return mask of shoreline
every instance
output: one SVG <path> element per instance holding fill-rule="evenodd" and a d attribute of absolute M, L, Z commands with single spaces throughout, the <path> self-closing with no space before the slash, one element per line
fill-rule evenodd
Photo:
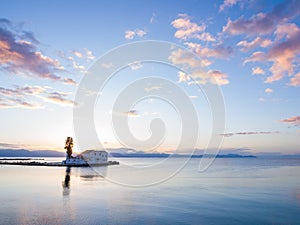
<path fill-rule="evenodd" d="M 99 166 L 103 166 L 118 165 L 121 164 L 117 161 L 109 161 L 105 163 L 97 164 L 89 165 L 91 164 L 64 164 L 60 162 L 38 162 L 34 161 L 30 162 L 8 162 L 0 161 L 0 165 L 11 165 L 28 166 L 40 166 L 57 167 L 86 167 Z"/>

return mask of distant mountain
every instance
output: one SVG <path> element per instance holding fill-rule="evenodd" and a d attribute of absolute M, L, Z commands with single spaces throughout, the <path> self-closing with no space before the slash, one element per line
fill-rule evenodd
<path fill-rule="evenodd" d="M 203 152 L 196 152 L 196 154 L 192 155 L 181 153 L 183 154 L 178 154 L 156 153 L 149 153 L 132 149 L 120 148 L 118 149 L 107 149 L 110 156 L 114 157 L 141 158 L 157 158 L 178 157 L 185 157 L 200 158 L 205 157 L 203 158 L 211 157 L 210 155 L 200 154 Z M 0 149 L 0 157 L 65 157 L 66 153 L 52 150 L 38 150 L 16 149 Z M 239 154 L 227 153 L 229 154 L 223 153 L 219 154 L 215 157 L 220 158 L 300 158 L 300 154 L 294 154 L 286 155 L 278 153 L 258 153 L 257 156 L 251 155 Z"/>
<path fill-rule="evenodd" d="M 171 156 L 172 157 L 180 158 L 185 157 L 200 158 L 205 157 L 203 158 L 208 158 L 212 156 L 210 155 L 191 155 L 193 156 L 182 154 L 175 154 L 157 153 L 117 153 L 113 152 L 108 154 L 113 157 L 136 158 L 166 158 Z M 218 155 L 215 157 L 220 158 L 256 158 L 256 156 L 250 155 L 229 154 L 228 154 L 221 154 L 223 155 Z"/>
<path fill-rule="evenodd" d="M 141 151 L 137 151 L 125 149 L 121 149 L 121 151 L 116 152 L 112 152 L 112 150 L 108 149 L 110 156 L 115 157 L 139 158 L 160 158 L 175 157 L 179 158 L 180 157 L 190 157 L 194 158 L 211 157 L 210 155 L 200 155 L 200 154 L 189 156 L 191 155 L 179 154 L 155 153 L 148 153 Z M 52 150 L 37 150 L 33 151 L 24 149 L 0 149 L 0 157 L 64 157 L 66 153 Z M 255 158 L 255 156 L 249 155 L 243 156 L 245 155 L 233 154 L 221 154 L 223 155 L 218 155 L 215 157 L 220 158 Z"/>
<path fill-rule="evenodd" d="M 296 159 L 300 158 L 300 154 L 288 154 L 272 153 L 261 153 L 257 155 L 259 156 L 257 157 L 262 158 L 278 159 Z"/>
<path fill-rule="evenodd" d="M 65 155 L 65 153 L 51 150 L 40 150 L 32 151 L 24 149 L 17 149 L 19 150 L 13 149 L 0 149 L 0 157 L 64 157 Z"/>

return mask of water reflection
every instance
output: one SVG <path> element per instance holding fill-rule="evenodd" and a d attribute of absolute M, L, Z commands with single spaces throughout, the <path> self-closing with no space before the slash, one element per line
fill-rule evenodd
<path fill-rule="evenodd" d="M 66 169 L 65 178 L 63 182 L 62 181 L 63 190 L 63 194 L 64 196 L 68 196 L 70 193 L 70 188 L 71 172 L 71 167 L 67 167 Z"/>
<path fill-rule="evenodd" d="M 107 167 L 85 167 L 80 169 L 80 176 L 81 180 L 86 181 L 93 181 L 104 180 L 106 176 L 107 172 Z"/>
<path fill-rule="evenodd" d="M 73 170 L 72 172 L 74 177 L 80 177 L 80 180 L 85 181 L 104 181 L 105 178 L 107 174 L 107 167 L 83 167 L 79 168 L 73 168 Z M 70 189 L 71 183 L 71 167 L 67 167 L 65 172 L 65 176 L 63 181 L 62 182 L 63 192 L 63 196 L 68 196 L 70 193 L 71 187 Z"/>

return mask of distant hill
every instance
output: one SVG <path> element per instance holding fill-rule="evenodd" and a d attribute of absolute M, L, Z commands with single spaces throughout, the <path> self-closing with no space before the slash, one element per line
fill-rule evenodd
<path fill-rule="evenodd" d="M 199 152 L 191 156 L 188 154 L 178 154 L 156 153 L 149 153 L 141 151 L 137 151 L 132 149 L 120 148 L 116 149 L 107 149 L 109 155 L 113 157 L 141 158 L 166 158 L 171 156 L 174 157 L 185 157 L 200 158 L 205 157 L 203 158 L 212 157 L 209 155 L 204 155 Z M 0 149 L 0 157 L 58 157 L 65 157 L 67 153 L 51 150 L 38 150 L 16 149 Z M 278 153 L 260 153 L 256 156 L 252 155 L 238 154 L 234 154 L 230 153 L 226 154 L 218 154 L 215 158 L 275 158 L 273 159 L 280 158 L 300 158 L 300 154 L 294 154 L 286 155 Z"/>
<path fill-rule="evenodd" d="M 65 155 L 65 153 L 52 150 L 39 150 L 33 151 L 22 149 L 18 150 L 14 149 L 0 149 L 0 157 L 64 157 Z"/>
<path fill-rule="evenodd" d="M 37 150 L 33 151 L 24 149 L 0 149 L 0 157 L 64 157 L 66 153 L 52 150 Z M 195 155 L 189 156 L 191 155 L 177 154 L 155 153 L 146 153 L 141 151 L 135 152 L 128 152 L 124 151 L 116 152 L 111 152 L 108 149 L 110 156 L 115 157 L 139 158 L 166 158 L 171 156 L 174 157 L 190 157 L 194 158 L 211 157 L 208 155 Z M 218 155 L 215 157 L 220 158 L 255 158 L 255 156 L 249 155 L 243 156 L 245 155 L 233 154 L 226 154 L 222 155 Z"/>
<path fill-rule="evenodd" d="M 114 157 L 127 158 L 166 158 L 171 156 L 172 157 L 180 158 L 185 157 L 200 158 L 205 157 L 203 158 L 208 158 L 212 156 L 208 155 L 191 155 L 193 156 L 182 154 L 175 154 L 157 153 L 110 153 L 110 156 Z M 256 158 L 256 156 L 250 155 L 229 154 L 228 154 L 217 155 L 216 158 Z"/>

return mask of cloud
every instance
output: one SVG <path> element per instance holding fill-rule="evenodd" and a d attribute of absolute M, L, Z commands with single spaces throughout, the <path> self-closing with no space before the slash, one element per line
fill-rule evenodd
<path fill-rule="evenodd" d="M 241 41 L 236 45 L 242 48 L 240 49 L 243 51 L 248 51 L 254 48 L 259 47 L 265 48 L 271 45 L 272 43 L 273 42 L 269 39 L 261 38 L 262 37 L 258 37 L 253 40 L 254 41 L 249 42 L 245 41 Z"/>
<path fill-rule="evenodd" d="M 74 85 L 76 86 L 77 84 L 77 82 L 70 78 L 64 78 L 64 82 L 65 84 Z"/>
<path fill-rule="evenodd" d="M 248 58 L 244 60 L 244 63 L 259 61 L 261 61 L 265 60 L 265 53 L 261 51 L 257 51 L 255 52 Z"/>
<path fill-rule="evenodd" d="M 81 52 L 74 50 L 73 53 L 76 57 L 81 58 L 83 57 L 83 54 Z"/>
<path fill-rule="evenodd" d="M 224 0 L 224 2 L 220 5 L 219 10 L 219 12 L 224 11 L 225 8 L 227 8 L 231 7 L 236 4 L 238 4 L 236 3 L 240 0 Z"/>
<path fill-rule="evenodd" d="M 295 116 L 285 119 L 279 121 L 279 122 L 286 123 L 290 125 L 296 126 L 300 126 L 300 116 Z"/>
<path fill-rule="evenodd" d="M 152 24 L 154 23 L 157 22 L 156 16 L 157 17 L 156 13 L 152 13 L 152 15 L 149 21 L 151 25 Z"/>
<path fill-rule="evenodd" d="M 129 30 L 125 31 L 125 39 L 130 40 L 136 37 L 144 37 L 147 33 L 147 32 L 141 29 L 137 29 L 133 30 Z"/>
<path fill-rule="evenodd" d="M 38 41 L 31 32 L 25 31 L 14 30 L 12 23 L 5 19 L 2 19 L 0 23 L 0 68 L 11 73 L 24 75 L 59 81 L 63 81 L 63 78 L 56 73 L 64 71 L 64 69 L 61 65 L 59 61 L 49 57 L 45 55 L 40 51 L 37 50 Z"/>
<path fill-rule="evenodd" d="M 10 23 L 12 22 L 5 18 L 0 18 L 0 25 L 3 24 L 1 25 L 11 26 L 12 24 Z"/>
<path fill-rule="evenodd" d="M 45 100 L 52 103 L 63 105 L 71 106 L 75 103 L 73 101 L 66 98 L 66 97 L 68 94 L 63 92 L 59 92 L 55 91 L 57 92 L 52 92 L 47 95 L 47 97 L 45 97 Z"/>
<path fill-rule="evenodd" d="M 228 75 L 227 74 L 217 70 L 209 70 L 208 73 L 210 82 L 213 83 L 220 85 L 224 85 L 229 84 L 229 80 L 227 79 Z"/>
<path fill-rule="evenodd" d="M 132 63 L 129 63 L 128 65 L 132 70 L 136 70 L 142 68 L 143 66 L 141 62 L 140 61 L 136 61 Z"/>
<path fill-rule="evenodd" d="M 95 58 L 95 57 L 92 52 L 92 51 L 86 48 L 84 48 L 86 58 L 90 60 L 94 60 Z"/>
<path fill-rule="evenodd" d="M 276 36 L 277 41 L 279 39 L 287 38 L 289 39 L 296 35 L 299 31 L 299 29 L 297 25 L 293 23 L 287 23 L 283 24 L 279 24 L 277 27 L 275 32 L 274 33 Z"/>
<path fill-rule="evenodd" d="M 280 133 L 279 131 L 275 131 L 269 132 L 270 131 L 264 132 L 266 131 L 261 131 L 259 132 L 244 132 L 228 133 L 220 134 L 221 136 L 226 137 L 230 137 L 238 135 L 261 135 L 276 134 Z"/>
<path fill-rule="evenodd" d="M 262 102 L 266 102 L 266 99 L 261 97 L 261 98 L 258 99 L 258 101 Z"/>
<path fill-rule="evenodd" d="M 178 74 L 179 79 L 178 80 L 179 84 L 181 82 L 186 82 L 190 81 L 191 77 L 187 74 L 185 72 L 179 71 Z"/>
<path fill-rule="evenodd" d="M 197 70 L 192 73 L 193 74 L 188 75 L 183 72 L 179 71 L 178 74 L 179 78 L 178 82 L 188 82 L 186 83 L 190 85 L 193 84 L 206 84 L 208 83 L 220 85 L 224 85 L 229 84 L 228 76 L 227 74 L 217 70 L 210 70 L 206 72 L 204 71 Z"/>
<path fill-rule="evenodd" d="M 300 31 L 299 27 L 294 24 L 283 24 L 278 27 L 275 33 L 277 34 L 276 41 L 272 46 L 269 51 L 265 53 L 260 51 L 255 52 L 248 58 L 243 63 L 252 62 L 270 61 L 273 63 L 269 69 L 272 75 L 266 78 L 265 83 L 271 83 L 275 81 L 281 80 L 285 75 L 292 76 L 294 71 L 295 65 L 300 54 Z M 291 84 L 297 83 L 297 77 L 290 78 Z M 287 29 L 292 27 L 294 29 Z"/>
<path fill-rule="evenodd" d="M 12 89 L 0 87 L 0 95 L 16 97 L 14 96 L 34 95 L 37 95 L 45 91 L 46 89 L 45 87 L 37 86 L 30 86 L 26 85 L 23 87 L 18 87 L 18 86 L 14 89 Z"/>
<path fill-rule="evenodd" d="M 177 29 L 177 30 L 174 35 L 177 38 L 182 40 L 195 39 L 212 42 L 216 40 L 210 33 L 206 32 L 203 32 L 207 29 L 205 24 L 198 25 L 197 23 L 192 22 L 187 14 L 179 14 L 179 18 L 175 19 L 171 23 L 172 26 Z"/>
<path fill-rule="evenodd" d="M 193 84 L 204 84 L 209 83 L 221 85 L 224 85 L 229 83 L 228 76 L 227 74 L 222 72 L 218 70 L 210 70 L 206 71 L 206 64 L 205 66 L 202 60 L 197 60 L 193 54 L 191 52 L 182 50 L 183 49 L 179 49 L 174 51 L 173 51 L 169 57 L 169 59 L 172 63 L 180 66 L 190 71 L 190 74 L 186 74 L 185 72 L 179 71 L 178 74 L 179 78 L 178 82 L 185 82 L 190 85 Z"/>
<path fill-rule="evenodd" d="M 92 52 L 92 51 L 86 48 L 82 49 L 84 50 L 74 50 L 72 51 L 73 55 L 77 57 L 78 58 L 80 58 L 90 60 L 94 60 L 95 58 L 95 57 Z M 72 57 L 68 59 L 73 59 Z"/>
<path fill-rule="evenodd" d="M 0 108 L 20 108 L 35 109 L 39 109 L 43 107 L 39 104 L 31 102 L 26 101 L 26 100 L 15 98 L 10 98 L 3 100 L 4 99 L 0 99 Z"/>
<path fill-rule="evenodd" d="M 45 149 L 53 150 L 53 146 L 49 146 L 33 145 L 35 146 L 26 144 L 14 143 L 0 142 L 0 149 L 11 149 L 18 150 L 22 149 L 31 150 L 40 150 L 42 149 L 47 150 Z"/>
<path fill-rule="evenodd" d="M 269 93 L 268 94 L 273 92 L 273 89 L 269 88 L 266 88 L 265 91 L 265 93 Z"/>
<path fill-rule="evenodd" d="M 114 114 L 121 116 L 135 117 L 139 117 L 140 116 L 137 110 L 130 110 L 126 112 L 114 112 Z"/>
<path fill-rule="evenodd" d="M 16 149 L 23 148 L 23 145 L 18 144 L 14 144 L 10 143 L 0 142 L 0 147 L 1 149 L 6 148 Z"/>
<path fill-rule="evenodd" d="M 135 34 L 135 32 L 130 30 L 129 30 L 125 32 L 125 39 L 130 40 L 134 38 Z"/>
<path fill-rule="evenodd" d="M 279 80 L 283 78 L 286 73 L 290 76 L 293 74 L 295 65 L 294 64 L 297 58 L 300 54 L 300 30 L 297 26 L 297 30 L 292 33 L 291 32 L 287 32 L 286 34 L 286 38 L 282 39 L 284 40 L 275 44 L 274 44 L 266 56 L 268 60 L 273 62 L 273 64 L 270 68 L 271 73 L 272 71 L 272 76 L 268 77 L 266 81 L 266 83 L 271 83 L 275 81 Z"/>
<path fill-rule="evenodd" d="M 223 32 L 229 33 L 233 35 L 246 34 L 259 34 L 257 35 L 268 34 L 273 31 L 277 24 L 295 17 L 299 15 L 300 11 L 300 1 L 296 0 L 289 0 L 291 1 L 286 1 L 279 4 L 273 7 L 272 11 L 265 13 L 259 13 L 255 15 L 248 19 L 241 17 L 237 20 L 233 21 L 229 19 L 227 23 L 223 28 Z"/>
<path fill-rule="evenodd" d="M 108 69 L 113 67 L 114 66 L 113 63 L 104 63 L 100 65 L 102 66 L 101 67 Z"/>
<path fill-rule="evenodd" d="M 191 50 L 196 53 L 196 54 L 202 58 L 227 58 L 233 53 L 233 49 L 231 47 L 227 47 L 220 45 L 218 45 L 213 48 L 204 47 L 200 44 L 191 42 L 185 42 L 184 44 Z"/>
<path fill-rule="evenodd" d="M 300 72 L 298 73 L 293 77 L 290 79 L 290 81 L 289 85 L 292 86 L 300 86 Z"/>
<path fill-rule="evenodd" d="M 151 86 L 144 88 L 145 92 L 149 92 L 157 90 L 159 90 L 163 87 L 156 85 L 155 86 Z"/>
<path fill-rule="evenodd" d="M 42 102 L 37 102 L 37 99 L 41 99 L 44 101 L 62 105 L 72 105 L 74 102 L 66 98 L 70 93 L 58 92 L 49 92 L 50 87 L 32 86 L 26 85 L 22 87 L 17 86 L 14 88 L 6 88 L 0 87 L 0 108 L 25 108 L 36 109 L 43 108 Z"/>
<path fill-rule="evenodd" d="M 258 101 L 263 102 L 280 102 L 285 101 L 283 99 L 279 98 L 268 98 L 268 99 L 260 97 L 258 100 Z"/>
<path fill-rule="evenodd" d="M 85 72 L 86 70 L 84 66 L 82 65 L 77 64 L 74 60 L 72 64 L 73 68 L 73 69 L 78 70 L 82 72 Z"/>
<path fill-rule="evenodd" d="M 127 116 L 132 117 L 138 117 L 139 116 L 138 111 L 134 110 L 129 110 L 131 111 L 126 112 Z"/>
<path fill-rule="evenodd" d="M 265 72 L 262 68 L 258 67 L 254 67 L 256 68 L 252 68 L 252 74 L 255 75 L 261 75 L 265 74 Z"/>
<path fill-rule="evenodd" d="M 30 101 L 25 99 L 25 96 L 36 96 L 46 90 L 46 88 L 38 86 L 27 86 L 27 85 L 23 87 L 18 87 L 18 86 L 14 89 L 0 87 L 0 108 L 19 108 L 38 109 L 43 107 L 38 103 Z"/>
<path fill-rule="evenodd" d="M 60 78 L 59 76 L 53 73 L 53 70 L 57 69 L 59 65 L 59 62 L 50 58 L 50 57 L 45 56 L 40 52 L 36 51 L 35 46 L 28 42 L 22 42 L 18 41 L 19 35 L 15 34 L 11 31 L 0 26 L 0 63 L 1 67 L 13 72 L 21 71 L 24 72 L 28 72 L 33 75 L 35 75 L 42 78 L 46 78 L 55 80 L 59 80 Z"/>
<path fill-rule="evenodd" d="M 179 50 L 172 51 L 171 54 L 168 59 L 173 63 L 173 64 L 186 66 L 191 67 L 204 67 L 204 65 L 200 59 L 198 61 L 195 57 L 191 52 L 183 50 L 184 49 L 177 49 Z"/>

